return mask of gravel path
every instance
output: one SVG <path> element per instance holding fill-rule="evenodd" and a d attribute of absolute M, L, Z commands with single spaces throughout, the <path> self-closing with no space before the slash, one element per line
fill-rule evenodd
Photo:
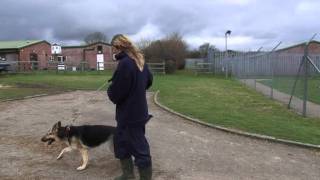
<path fill-rule="evenodd" d="M 148 94 L 150 111 L 155 116 L 147 126 L 147 135 L 150 142 L 154 166 L 154 179 L 210 180 L 215 179 L 222 180 L 261 179 L 320 180 L 320 152 L 291 146 L 252 139 L 223 132 L 196 124 L 170 114 L 156 106 L 152 101 L 152 94 Z M 105 124 L 114 125 L 114 107 L 105 97 L 104 93 L 78 91 L 69 93 L 23 100 L 0 103 L 0 179 L 110 179 L 120 173 L 119 163 L 105 145 L 89 151 L 89 167 L 84 171 L 79 172 L 75 169 L 82 162 L 78 152 L 71 152 L 65 155 L 63 159 L 56 161 L 56 157 L 64 145 L 59 143 L 55 143 L 48 147 L 39 140 L 55 122 L 60 120 L 65 124 L 71 123 L 71 119 L 80 115 L 73 124 Z"/>

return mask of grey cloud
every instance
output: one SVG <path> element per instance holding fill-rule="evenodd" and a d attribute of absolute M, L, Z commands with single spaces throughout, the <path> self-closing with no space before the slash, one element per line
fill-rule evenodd
<path fill-rule="evenodd" d="M 232 30 L 232 36 L 243 36 L 253 38 L 254 42 L 245 42 L 242 45 L 232 46 L 232 41 L 229 43 L 231 48 L 255 49 L 259 46 L 271 46 L 279 41 L 291 43 L 307 40 L 312 34 L 320 29 L 320 24 L 316 18 L 315 11 L 310 11 L 298 12 L 297 8 L 300 2 L 316 2 L 311 0 L 296 0 L 282 1 L 272 0 L 268 1 L 258 0 L 253 0 L 246 4 L 232 4 L 221 1 L 202 0 L 200 1 L 192 0 L 188 1 L 178 0 L 175 1 L 171 0 L 153 1 L 143 0 L 132 1 L 128 0 L 118 1 L 112 1 L 94 0 L 96 1 L 82 0 L 75 1 L 67 0 L 62 1 L 36 0 L 24 0 L 18 1 L 6 0 L 2 0 L 0 8 L 0 40 L 29 39 L 39 39 L 50 38 L 49 41 L 81 41 L 85 35 L 94 31 L 100 31 L 105 33 L 109 37 L 117 33 L 122 33 L 133 35 L 139 32 L 146 24 L 150 23 L 159 28 L 160 34 L 164 35 L 174 32 L 179 32 L 187 37 L 195 36 L 202 37 L 223 37 L 225 31 L 228 29 Z M 223 47 L 223 44 L 214 44 L 218 46 Z M 208 42 L 204 38 L 202 42 Z"/>

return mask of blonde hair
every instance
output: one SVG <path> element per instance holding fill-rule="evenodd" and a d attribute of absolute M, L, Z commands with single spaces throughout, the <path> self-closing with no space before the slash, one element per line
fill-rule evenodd
<path fill-rule="evenodd" d="M 120 50 L 125 52 L 128 56 L 134 60 L 138 67 L 140 71 L 142 71 L 145 63 L 145 60 L 143 55 L 139 49 L 132 43 L 128 37 L 122 34 L 117 34 L 112 38 L 111 45 Z"/>

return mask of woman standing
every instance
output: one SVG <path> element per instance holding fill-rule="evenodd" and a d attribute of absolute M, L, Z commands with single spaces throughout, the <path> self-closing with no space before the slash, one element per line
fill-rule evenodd
<path fill-rule="evenodd" d="M 115 157 L 121 160 L 122 175 L 114 179 L 119 180 L 134 179 L 132 155 L 134 158 L 136 167 L 138 167 L 141 180 L 150 180 L 152 176 L 152 165 L 149 147 L 149 145 L 145 136 L 145 125 L 152 116 L 148 114 L 148 109 L 146 97 L 146 91 L 152 84 L 153 77 L 146 64 L 142 54 L 127 37 L 121 34 L 119 34 L 114 36 L 111 42 L 113 54 L 116 54 L 115 57 L 119 62 L 116 70 L 113 75 L 111 80 L 112 82 L 107 91 L 109 98 L 116 106 L 116 114 L 117 128 L 114 138 L 114 143 Z"/>

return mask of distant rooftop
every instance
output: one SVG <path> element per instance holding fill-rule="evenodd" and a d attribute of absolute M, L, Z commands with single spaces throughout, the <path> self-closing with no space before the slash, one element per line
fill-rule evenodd
<path fill-rule="evenodd" d="M 68 46 L 69 45 L 63 46 L 61 47 L 63 48 L 84 48 L 98 44 L 103 44 L 109 46 L 111 46 L 111 44 L 106 42 L 99 41 L 97 42 L 96 42 L 89 44 L 76 45 L 72 45 Z"/>
<path fill-rule="evenodd" d="M 42 40 L 25 40 L 21 41 L 0 41 L 0 49 L 18 49 L 34 44 L 44 41 Z"/>
<path fill-rule="evenodd" d="M 282 51 L 297 47 L 302 46 L 306 46 L 304 45 L 308 42 L 303 42 L 298 44 L 292 45 L 281 49 L 275 50 L 278 51 Z M 309 42 L 311 43 L 309 44 L 313 43 L 320 44 L 320 42 L 315 40 L 313 40 Z"/>

